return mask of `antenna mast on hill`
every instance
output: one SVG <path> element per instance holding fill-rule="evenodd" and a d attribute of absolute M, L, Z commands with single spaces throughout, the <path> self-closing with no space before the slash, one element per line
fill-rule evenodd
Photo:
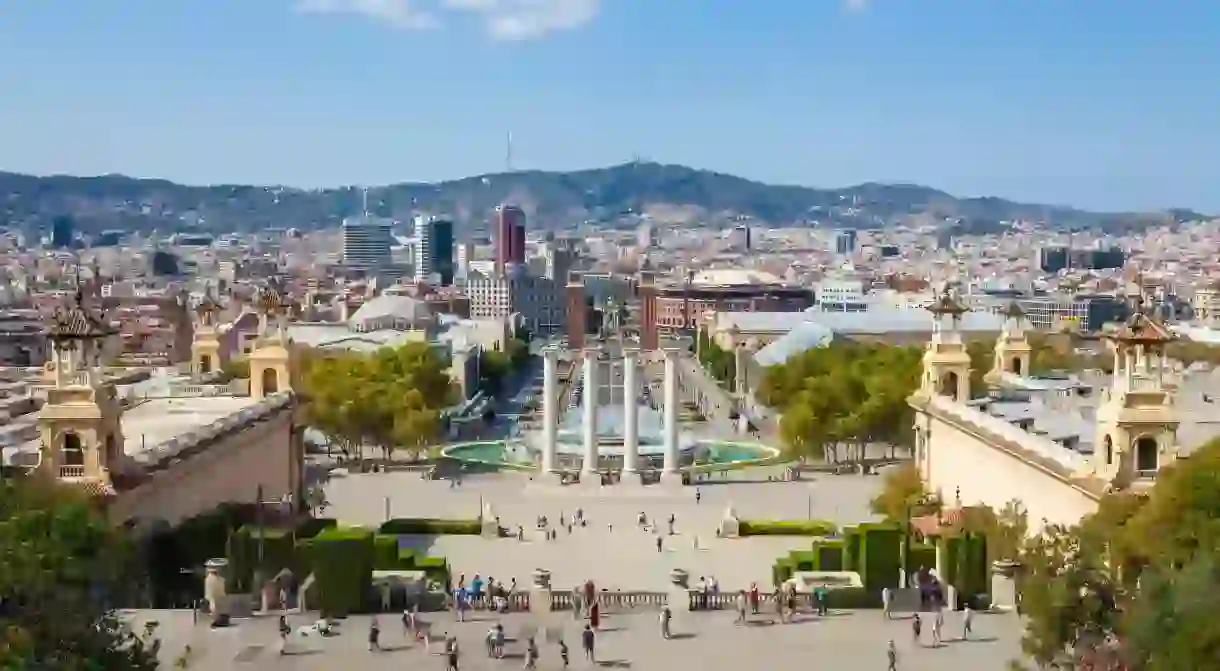
<path fill-rule="evenodd" d="M 513 155 L 512 134 L 510 130 L 506 137 L 505 171 L 509 173 L 513 172 Z"/>
<path fill-rule="evenodd" d="M 365 218 L 367 218 L 369 213 L 368 208 L 368 188 L 363 186 L 362 191 L 362 213 Z"/>

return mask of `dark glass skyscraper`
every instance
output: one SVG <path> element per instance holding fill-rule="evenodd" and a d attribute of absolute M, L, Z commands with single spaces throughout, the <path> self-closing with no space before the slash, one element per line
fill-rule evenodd
<path fill-rule="evenodd" d="M 54 248 L 68 248 L 72 246 L 74 234 L 74 220 L 69 216 L 55 216 L 52 221 L 51 243 Z"/>

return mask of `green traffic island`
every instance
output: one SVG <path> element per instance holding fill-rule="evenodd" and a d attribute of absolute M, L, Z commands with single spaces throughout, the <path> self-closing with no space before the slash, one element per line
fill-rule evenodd
<path fill-rule="evenodd" d="M 929 538 L 927 542 L 909 543 L 908 561 L 903 562 L 903 550 L 907 540 L 901 525 L 886 523 L 864 523 L 842 528 L 836 536 L 826 533 L 813 540 L 808 549 L 796 550 L 778 558 L 772 568 L 773 583 L 776 588 L 795 579 L 798 591 L 824 584 L 828 590 L 828 605 L 833 608 L 881 608 L 883 590 L 898 590 L 904 569 L 909 573 L 922 573 L 921 569 L 936 569 L 943 583 L 954 588 L 958 595 L 957 606 L 984 610 L 990 602 L 990 564 L 987 559 L 985 535 L 964 533 Z M 769 521 L 764 523 L 741 521 L 743 529 L 755 523 L 753 535 L 814 535 L 795 532 L 779 533 L 778 529 L 815 529 L 820 523 L 825 531 L 830 523 L 802 520 L 789 522 Z"/>

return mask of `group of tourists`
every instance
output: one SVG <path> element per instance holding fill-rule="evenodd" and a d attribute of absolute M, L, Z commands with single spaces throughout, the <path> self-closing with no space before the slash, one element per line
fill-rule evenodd
<path fill-rule="evenodd" d="M 474 609 L 484 609 L 501 613 L 508 613 L 510 609 L 511 597 L 518 592 L 517 579 L 512 577 L 510 584 L 506 586 L 490 575 L 485 582 L 479 574 L 475 573 L 468 587 L 465 574 L 461 574 L 453 590 L 451 601 L 451 605 L 459 622 L 465 621 L 466 613 Z"/>

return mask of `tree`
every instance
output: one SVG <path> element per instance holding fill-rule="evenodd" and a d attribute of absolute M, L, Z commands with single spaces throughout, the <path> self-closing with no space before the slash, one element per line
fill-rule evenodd
<path fill-rule="evenodd" d="M 0 577 L 0 669 L 156 669 L 159 643 L 132 631 L 108 605 L 110 598 L 125 591 L 131 584 L 134 554 L 126 538 L 103 518 L 82 495 L 72 489 L 31 475 L 0 483 L 0 545 L 4 559 Z"/>
<path fill-rule="evenodd" d="M 479 360 L 480 382 L 483 389 L 489 393 L 495 394 L 501 390 L 504 380 L 512 368 L 512 363 L 508 355 L 498 350 L 481 350 Z"/>
<path fill-rule="evenodd" d="M 886 472 L 881 490 L 870 502 L 870 511 L 883 517 L 888 521 L 905 525 L 909 518 L 939 513 L 940 502 L 929 498 L 918 469 L 912 463 L 905 463 Z"/>
<path fill-rule="evenodd" d="M 403 448 L 419 452 L 440 434 L 440 411 L 450 406 L 456 399 L 456 393 L 445 362 L 425 343 L 410 343 L 396 348 L 384 348 L 370 355 L 346 353 L 316 358 L 302 373 L 302 394 L 310 423 L 323 432 L 349 456 L 363 457 L 363 446 L 372 445 L 381 449 L 383 458 L 388 458 L 394 449 Z"/>
<path fill-rule="evenodd" d="M 1119 659 L 1131 669 L 1164 670 L 1211 668 L 1220 650 L 1220 628 L 1215 621 L 1211 595 L 1218 592 L 1217 550 L 1220 546 L 1220 440 L 1214 440 L 1161 471 L 1148 494 L 1120 492 L 1104 496 L 1096 512 L 1071 529 L 1053 526 L 1028 543 L 1022 555 L 1021 603 L 1027 620 L 1023 648 L 1041 665 L 1072 659 L 1095 649 Z"/>

